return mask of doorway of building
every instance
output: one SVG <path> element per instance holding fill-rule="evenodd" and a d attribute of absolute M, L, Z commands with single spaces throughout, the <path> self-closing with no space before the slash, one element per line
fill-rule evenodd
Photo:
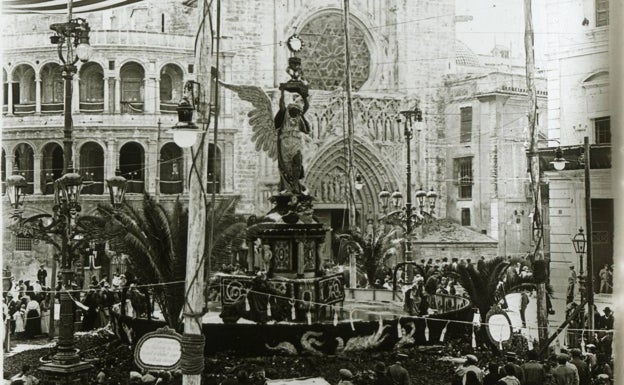
<path fill-rule="evenodd" d="M 613 199 L 591 199 L 592 211 L 592 218 L 593 264 L 594 280 L 597 284 L 594 285 L 594 290 L 598 292 L 600 285 L 600 281 L 599 272 L 604 266 L 613 264 L 613 244 L 614 224 Z"/>

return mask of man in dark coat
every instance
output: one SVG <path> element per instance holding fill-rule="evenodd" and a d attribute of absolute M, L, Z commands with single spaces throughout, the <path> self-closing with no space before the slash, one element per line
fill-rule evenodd
<path fill-rule="evenodd" d="M 515 377 L 517 377 L 521 384 L 524 384 L 525 378 L 523 369 L 517 364 L 517 354 L 514 352 L 507 352 L 506 355 L 507 363 L 513 367 L 515 373 Z"/>
<path fill-rule="evenodd" d="M 590 375 L 589 368 L 587 363 L 583 361 L 582 356 L 580 349 L 572 349 L 570 353 L 572 357 L 571 363 L 577 368 L 579 377 L 579 384 L 590 384 Z"/>
<path fill-rule="evenodd" d="M 559 354 L 557 357 L 557 361 L 558 365 L 551 372 L 555 383 L 559 385 L 579 385 L 578 378 L 574 370 L 566 365 L 567 360 L 568 356 L 564 354 Z"/>
<path fill-rule="evenodd" d="M 410 385 L 411 381 L 409 373 L 401 363 L 404 358 L 408 358 L 406 354 L 398 353 L 397 356 L 397 361 L 392 365 L 388 367 L 387 373 L 390 380 L 389 384 L 402 385 Z"/>
<path fill-rule="evenodd" d="M 46 283 L 45 283 L 47 275 L 47 272 L 44 267 L 46 266 L 43 263 L 42 265 L 41 263 L 40 268 L 37 273 L 37 279 L 41 286 L 44 287 L 46 286 Z"/>
<path fill-rule="evenodd" d="M 534 350 L 529 350 L 527 354 L 529 361 L 523 364 L 522 367 L 523 372 L 525 381 L 522 385 L 541 385 L 545 383 L 545 372 L 544 365 L 538 361 L 538 353 Z"/>

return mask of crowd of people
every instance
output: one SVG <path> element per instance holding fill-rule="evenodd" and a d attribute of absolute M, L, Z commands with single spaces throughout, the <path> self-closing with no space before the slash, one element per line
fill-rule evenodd
<path fill-rule="evenodd" d="M 29 339 L 48 336 L 50 332 L 50 325 L 55 303 L 60 303 L 60 292 L 68 293 L 74 305 L 74 322 L 80 322 L 82 331 L 93 330 L 108 324 L 111 310 L 115 307 L 120 314 L 129 316 L 151 318 L 153 311 L 152 298 L 149 287 L 140 283 L 139 279 L 129 274 L 114 273 L 111 280 L 105 275 L 100 278 L 93 274 L 87 287 L 83 288 L 74 280 L 66 288 L 62 282 L 62 275 L 58 275 L 54 290 L 47 285 L 47 272 L 44 265 L 40 267 L 36 280 L 21 279 L 16 280 L 11 276 L 11 289 L 4 293 L 3 304 L 3 322 L 7 325 L 6 332 L 11 338 L 22 339 Z M 7 339 L 8 335 L 4 335 L 4 349 L 8 352 Z"/>
<path fill-rule="evenodd" d="M 537 351 L 531 350 L 527 352 L 526 361 L 522 362 L 514 352 L 506 352 L 504 360 L 499 359 L 488 362 L 480 362 L 476 355 L 469 353 L 455 371 L 456 377 L 453 384 L 470 385 L 586 385 L 613 384 L 612 360 L 589 345 L 586 354 L 579 349 L 561 349 L 559 353 L 552 352 L 546 359 L 540 360 Z"/>
<path fill-rule="evenodd" d="M 21 279 L 16 281 L 12 278 L 10 291 L 4 292 L 3 305 L 3 322 L 7 325 L 6 332 L 12 336 L 18 338 L 32 338 L 43 335 L 49 334 L 50 317 L 54 306 L 54 298 L 50 287 L 46 286 L 47 270 L 41 264 L 36 280 L 25 280 Z M 5 344 L 5 351 L 7 347 Z"/>

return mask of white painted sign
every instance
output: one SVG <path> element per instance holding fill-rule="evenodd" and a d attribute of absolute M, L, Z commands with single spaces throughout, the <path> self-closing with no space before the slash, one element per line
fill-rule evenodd
<path fill-rule="evenodd" d="M 145 334 L 138 342 L 135 351 L 135 361 L 138 366 L 145 369 L 172 370 L 178 368 L 181 360 L 181 336 L 170 328 L 163 328 L 153 332 Z"/>

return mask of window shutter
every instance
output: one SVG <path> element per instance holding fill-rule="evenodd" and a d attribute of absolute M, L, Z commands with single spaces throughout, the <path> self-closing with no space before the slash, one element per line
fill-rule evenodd
<path fill-rule="evenodd" d="M 472 107 L 465 107 L 460 109 L 460 143 L 470 142 L 472 133 Z"/>

